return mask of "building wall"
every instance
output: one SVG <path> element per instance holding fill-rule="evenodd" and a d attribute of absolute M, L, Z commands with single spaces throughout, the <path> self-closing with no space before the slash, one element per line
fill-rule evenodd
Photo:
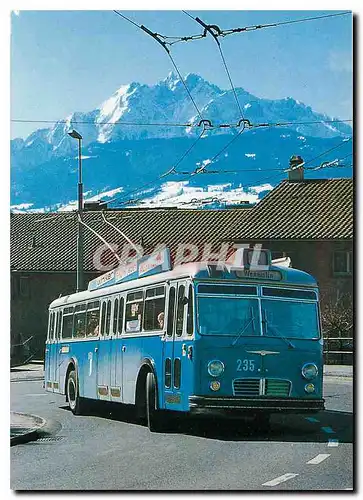
<path fill-rule="evenodd" d="M 36 357 L 42 359 L 44 352 L 44 343 L 46 338 L 48 317 L 48 310 L 49 304 L 61 294 L 66 295 L 74 292 L 76 285 L 76 273 L 11 272 L 11 312 L 10 317 L 11 339 L 11 354 L 14 356 L 21 352 L 21 348 L 14 348 L 15 345 L 25 342 L 29 337 L 33 336 L 33 340 L 29 341 L 29 346 L 32 352 L 36 352 Z M 95 276 L 86 274 L 85 278 L 87 282 Z"/>

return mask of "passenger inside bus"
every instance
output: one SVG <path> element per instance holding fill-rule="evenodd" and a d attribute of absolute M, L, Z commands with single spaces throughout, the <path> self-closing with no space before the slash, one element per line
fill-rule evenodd
<path fill-rule="evenodd" d="M 164 325 L 164 312 L 160 312 L 157 317 L 158 324 L 160 329 L 163 329 Z"/>
<path fill-rule="evenodd" d="M 90 312 L 88 316 L 87 327 L 87 336 L 98 336 L 99 334 L 99 327 L 98 312 L 92 312 L 94 311 Z"/>

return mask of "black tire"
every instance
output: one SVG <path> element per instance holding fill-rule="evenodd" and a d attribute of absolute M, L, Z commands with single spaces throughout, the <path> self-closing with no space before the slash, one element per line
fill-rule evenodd
<path fill-rule="evenodd" d="M 147 425 L 151 433 L 152 432 L 159 432 L 163 430 L 164 426 L 164 421 L 163 416 L 161 411 L 157 409 L 157 401 L 156 382 L 154 374 L 149 372 L 146 379 L 146 409 Z"/>
<path fill-rule="evenodd" d="M 69 407 L 73 414 L 80 415 L 84 413 L 85 409 L 85 404 L 83 399 L 79 397 L 79 392 L 78 379 L 76 373 L 73 369 L 69 374 L 67 381 L 66 389 L 66 393 Z"/>
<path fill-rule="evenodd" d="M 267 413 L 259 413 L 261 414 L 256 414 L 254 422 L 254 425 L 257 431 L 259 431 L 263 433 L 269 432 L 271 428 L 271 424 L 270 419 L 271 415 Z"/>

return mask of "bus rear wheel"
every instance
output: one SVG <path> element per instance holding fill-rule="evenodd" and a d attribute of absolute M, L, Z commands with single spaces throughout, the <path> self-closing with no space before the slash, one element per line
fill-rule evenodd
<path fill-rule="evenodd" d="M 155 377 L 153 373 L 149 372 L 146 378 L 146 409 L 147 423 L 148 427 L 151 432 L 160 432 L 163 428 L 163 416 L 161 411 L 157 409 L 156 384 Z"/>
<path fill-rule="evenodd" d="M 79 393 L 79 389 L 78 382 L 75 370 L 72 370 L 69 374 L 67 381 L 66 389 L 66 393 L 69 406 L 72 413 L 76 415 L 80 415 L 84 412 L 85 408 L 84 401 L 80 398 Z"/>

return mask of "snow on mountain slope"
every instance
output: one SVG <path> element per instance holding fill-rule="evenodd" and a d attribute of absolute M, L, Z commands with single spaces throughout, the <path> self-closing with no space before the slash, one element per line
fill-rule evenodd
<path fill-rule="evenodd" d="M 173 126 L 173 124 L 198 125 L 201 118 L 210 120 L 213 125 L 226 124 L 237 124 L 241 117 L 231 90 L 223 90 L 196 74 L 186 74 L 185 82 L 201 115 L 191 101 L 181 79 L 171 72 L 167 77 L 154 85 L 147 85 L 135 82 L 123 85 L 97 108 L 89 112 L 75 112 L 49 128 L 36 130 L 25 139 L 11 140 L 11 200 L 13 205 L 32 204 L 29 210 L 45 207 L 58 207 L 66 205 L 77 196 L 74 190 L 77 171 L 77 143 L 67 135 L 74 128 L 83 136 L 82 155 L 85 162 L 85 188 L 93 193 L 105 193 L 119 188 L 125 191 L 134 190 L 145 182 L 150 182 L 173 167 L 200 133 L 202 127 Z M 183 190 L 183 195 L 192 193 L 191 189 L 200 188 L 203 195 L 210 198 L 209 185 L 231 184 L 222 191 L 244 195 L 237 189 L 245 184 L 258 183 L 265 169 L 287 167 L 290 154 L 301 154 L 306 159 L 312 158 L 352 134 L 351 126 L 343 123 L 324 123 L 330 117 L 316 113 L 308 106 L 290 97 L 278 101 L 259 98 L 239 87 L 236 93 L 245 118 L 252 123 L 320 122 L 290 125 L 279 128 L 246 130 L 225 152 L 214 160 L 212 169 L 241 169 L 241 173 L 220 175 L 216 181 L 206 174 L 195 176 Z M 209 167 L 208 163 L 230 140 L 231 135 L 240 129 L 212 128 L 184 159 L 180 166 L 181 171 L 192 172 L 199 167 Z M 171 186 L 164 181 L 179 182 L 181 177 L 156 181 L 152 193 L 143 193 L 143 198 L 156 203 L 166 203 L 168 197 L 182 203 L 187 200 L 170 194 Z M 332 171 L 323 171 L 324 175 L 334 175 Z M 282 173 L 276 182 L 286 175 Z M 57 185 L 57 190 L 48 188 Z M 347 170 L 343 175 L 351 175 Z"/>

